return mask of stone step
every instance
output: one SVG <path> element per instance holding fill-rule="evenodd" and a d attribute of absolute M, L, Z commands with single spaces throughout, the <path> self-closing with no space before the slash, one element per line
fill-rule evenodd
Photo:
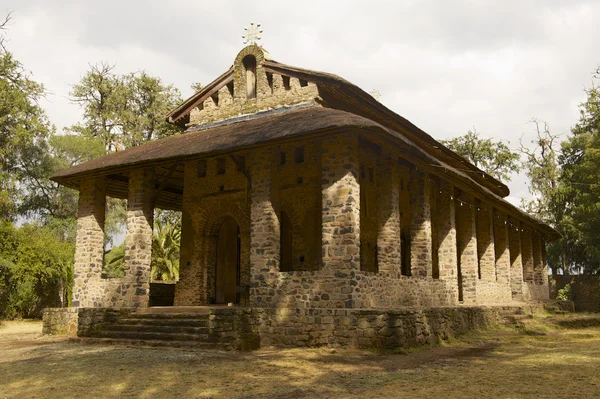
<path fill-rule="evenodd" d="M 228 342 L 234 341 L 233 338 L 210 336 L 206 334 L 167 333 L 156 332 L 124 331 L 101 330 L 94 333 L 94 337 L 101 338 L 114 338 L 121 339 L 144 340 L 173 341 L 194 341 L 211 343 Z"/>
<path fill-rule="evenodd" d="M 130 313 L 125 317 L 129 318 L 142 319 L 162 319 L 166 320 L 175 319 L 207 319 L 211 316 L 209 314 L 197 313 L 137 313 Z"/>
<path fill-rule="evenodd" d="M 235 348 L 232 344 L 228 343 L 195 341 L 175 341 L 153 340 L 138 339 L 118 338 L 81 337 L 73 337 L 68 340 L 74 342 L 90 344 L 119 345 L 141 347 L 165 347 L 174 348 L 197 349 L 209 349 L 234 350 Z"/>
<path fill-rule="evenodd" d="M 120 318 L 116 320 L 114 324 L 135 325 L 145 325 L 164 326 L 183 327 L 187 326 L 192 327 L 208 327 L 209 322 L 208 318 L 182 318 L 174 319 L 152 318 L 134 318 L 129 316 L 126 318 Z"/>
<path fill-rule="evenodd" d="M 131 324 L 111 323 L 109 324 L 104 324 L 100 326 L 100 330 L 105 331 L 132 331 L 164 333 L 174 333 L 197 334 L 208 334 L 209 330 L 208 327 L 202 326 L 188 326 L 158 325 L 136 324 Z"/>

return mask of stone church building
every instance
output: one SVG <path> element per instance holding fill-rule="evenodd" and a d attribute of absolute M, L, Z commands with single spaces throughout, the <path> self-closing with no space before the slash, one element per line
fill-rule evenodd
<path fill-rule="evenodd" d="M 290 66 L 274 61 L 262 47 L 252 44 L 241 50 L 230 69 L 167 115 L 168 121 L 188 128 L 183 134 L 113 153 L 57 173 L 52 179 L 79 192 L 73 307 L 79 309 L 136 309 L 148 307 L 154 207 L 182 211 L 180 278 L 175 288 L 175 307 L 232 304 L 230 312 L 260 312 L 263 322 L 252 319 L 260 334 L 287 313 L 309 318 L 319 314 L 349 317 L 364 309 L 379 315 L 404 309 L 453 308 L 494 305 L 549 299 L 545 243 L 557 237 L 556 231 L 502 199 L 510 193 L 506 185 L 482 171 L 353 84 L 337 76 Z M 124 278 L 106 280 L 103 275 L 105 197 L 128 199 Z M 324 343 L 308 339 L 307 344 Z"/>

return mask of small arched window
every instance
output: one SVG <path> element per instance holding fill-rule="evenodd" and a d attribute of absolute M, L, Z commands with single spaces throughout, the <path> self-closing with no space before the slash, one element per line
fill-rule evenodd
<path fill-rule="evenodd" d="M 248 55 L 243 58 L 242 62 L 244 66 L 246 73 L 246 89 L 247 99 L 256 98 L 256 58 L 252 55 Z"/>

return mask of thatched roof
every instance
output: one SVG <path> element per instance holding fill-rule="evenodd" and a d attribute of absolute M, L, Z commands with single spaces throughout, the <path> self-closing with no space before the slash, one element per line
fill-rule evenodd
<path fill-rule="evenodd" d="M 370 119 L 405 136 L 426 152 L 441 160 L 456 169 L 462 170 L 469 174 L 478 184 L 487 188 L 501 197 L 507 197 L 510 193 L 509 189 L 505 184 L 473 165 L 468 161 L 446 147 L 431 136 L 403 117 L 389 109 L 357 86 L 337 75 L 295 67 L 266 59 L 262 64 L 266 72 L 274 73 L 293 77 L 315 83 L 318 87 L 320 96 L 324 102 L 325 106 L 350 112 Z M 187 122 L 191 111 L 201 103 L 233 79 L 233 67 L 214 81 L 190 97 L 174 110 L 167 115 L 167 120 L 172 123 Z"/>
<path fill-rule="evenodd" d="M 308 136 L 317 136 L 339 132 L 357 130 L 370 139 L 386 146 L 396 147 L 412 162 L 420 168 L 433 174 L 442 174 L 464 191 L 468 192 L 488 201 L 502 211 L 516 216 L 539 229 L 550 236 L 556 236 L 556 231 L 515 207 L 490 190 L 477 184 L 468 173 L 455 169 L 424 151 L 402 135 L 382 125 L 364 117 L 340 110 L 317 107 L 299 107 L 295 109 L 274 111 L 265 113 L 261 116 L 203 130 L 188 133 L 148 143 L 93 160 L 56 173 L 51 179 L 65 185 L 78 189 L 79 180 L 98 175 L 104 175 L 108 177 L 107 195 L 119 198 L 127 198 L 127 176 L 123 172 L 133 168 L 161 166 L 166 172 L 168 168 L 162 165 L 176 165 L 186 160 L 253 147 L 280 140 L 304 138 Z M 178 178 L 178 184 L 173 184 L 165 190 L 157 200 L 157 206 L 172 209 L 180 209 L 183 186 L 183 178 Z"/>

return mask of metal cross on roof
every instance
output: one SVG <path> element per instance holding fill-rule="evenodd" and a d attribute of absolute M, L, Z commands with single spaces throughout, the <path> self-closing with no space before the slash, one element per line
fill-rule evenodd
<path fill-rule="evenodd" d="M 254 22 L 250 22 L 250 27 L 243 28 L 246 30 L 246 34 L 241 37 L 246 40 L 242 43 L 247 44 L 256 44 L 257 40 L 262 40 L 260 35 L 264 32 L 260 28 L 261 24 L 258 24 L 254 25 Z"/>

